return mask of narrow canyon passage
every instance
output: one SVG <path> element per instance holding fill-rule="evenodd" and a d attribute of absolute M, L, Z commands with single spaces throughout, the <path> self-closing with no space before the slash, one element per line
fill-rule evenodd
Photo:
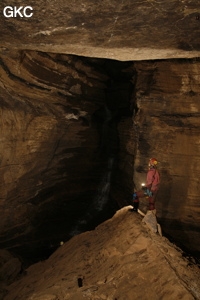
<path fill-rule="evenodd" d="M 1 219 L 0 248 L 5 248 L 20 256 L 27 265 L 47 257 L 64 241 L 81 232 L 92 229 L 100 223 L 111 217 L 118 208 L 131 204 L 133 190 L 138 188 L 145 179 L 148 160 L 151 156 L 158 158 L 161 177 L 161 185 L 156 206 L 158 217 L 164 231 L 197 257 L 199 253 L 199 214 L 198 209 L 200 160 L 199 155 L 199 76 L 200 64 L 198 59 L 184 60 L 171 60 L 123 62 L 113 60 L 89 58 L 78 56 L 32 51 L 13 51 L 1 55 L 0 63 L 1 73 L 0 97 L 1 123 L 0 130 L 1 146 L 1 165 L 0 172 L 2 180 L 0 193 L 2 218 Z M 145 200 L 140 203 L 145 207 Z"/>

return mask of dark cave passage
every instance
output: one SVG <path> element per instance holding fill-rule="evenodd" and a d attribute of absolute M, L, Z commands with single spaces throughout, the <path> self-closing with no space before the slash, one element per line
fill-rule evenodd
<path fill-rule="evenodd" d="M 70 220 L 72 225 L 68 232 L 64 231 L 62 235 L 61 234 L 62 230 L 58 233 L 65 242 L 73 236 L 85 231 L 91 230 L 101 223 L 113 216 L 117 209 L 119 209 L 120 205 L 111 195 L 116 183 L 115 178 L 119 171 L 120 135 L 119 137 L 118 126 L 122 118 L 127 118 L 131 120 L 133 112 L 131 107 L 134 85 L 133 83 L 135 74 L 132 68 L 132 62 L 126 63 L 128 62 L 123 63 L 116 61 L 105 60 L 101 68 L 107 75 L 109 79 L 106 82 L 104 93 L 104 101 L 96 111 L 92 114 L 92 122 L 98 134 L 97 138 L 98 140 L 97 148 L 95 150 L 95 158 L 98 162 L 97 166 L 92 170 L 94 178 L 98 173 L 98 181 L 96 184 L 96 189 L 80 196 L 82 200 L 81 208 L 77 208 L 77 215 L 74 220 Z M 47 250 L 48 256 L 59 244 L 58 240 L 54 249 Z"/>
<path fill-rule="evenodd" d="M 197 197 L 191 193 L 182 176 L 188 166 L 193 166 L 191 173 L 195 185 L 197 169 L 191 162 L 183 163 L 185 159 L 198 156 L 195 138 L 198 134 L 196 103 L 198 96 L 197 88 L 190 77 L 189 86 L 180 99 L 185 102 L 182 113 L 175 102 L 179 103 L 178 89 L 182 89 L 179 70 L 186 70 L 184 60 L 168 61 L 122 62 L 113 60 L 89 58 L 70 55 L 25 51 L 15 53 L 8 59 L 2 57 L 1 64 L 4 83 L 9 93 L 2 89 L 2 138 L 5 142 L 2 158 L 1 176 L 2 180 L 1 197 L 5 203 L 2 219 L 2 230 L 0 238 L 0 246 L 20 256 L 26 266 L 47 257 L 64 241 L 79 233 L 93 229 L 99 224 L 111 217 L 121 207 L 132 204 L 132 194 L 135 187 L 145 181 L 147 161 L 152 156 L 156 156 L 160 162 L 160 171 L 162 175 L 162 184 L 157 205 L 158 217 L 163 229 L 176 240 L 188 245 L 187 249 L 197 256 L 198 250 L 197 237 L 198 227 L 193 226 L 191 219 L 198 218 L 196 211 L 191 208 L 195 205 Z M 188 214 L 185 208 L 189 202 L 192 203 Z M 172 157 L 173 164 L 169 163 L 168 151 Z M 19 66 L 17 71 L 14 66 L 19 59 Z M 180 225 L 176 228 L 177 220 L 181 218 Z M 188 203 L 182 201 L 187 194 Z M 189 113 L 188 104 L 194 111 Z M 188 139 L 193 147 L 188 148 Z M 191 61 L 191 67 L 197 61 Z M 185 146 L 180 148 L 181 143 Z"/>
<path fill-rule="evenodd" d="M 99 185 L 91 203 L 87 209 L 76 223 L 70 233 L 70 237 L 84 231 L 94 229 L 99 224 L 112 216 L 114 213 L 120 206 L 111 196 L 111 191 L 115 184 L 114 173 L 119 173 L 118 166 L 120 147 L 120 138 L 118 130 L 118 125 L 122 117 L 132 118 L 131 104 L 134 86 L 132 82 L 134 79 L 134 71 L 130 69 L 131 63 L 122 63 L 115 61 L 106 61 L 104 68 L 106 72 L 110 77 L 106 85 L 105 92 L 105 101 L 101 107 L 93 114 L 92 119 L 97 129 L 99 137 L 99 145 L 97 149 L 97 155 L 100 159 L 101 162 L 99 168 L 102 169 L 102 176 L 99 181 Z M 127 67 L 130 67 L 129 72 L 127 71 Z"/>

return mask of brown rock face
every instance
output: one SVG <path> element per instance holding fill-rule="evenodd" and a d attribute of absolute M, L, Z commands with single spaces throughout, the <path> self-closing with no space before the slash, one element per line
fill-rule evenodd
<path fill-rule="evenodd" d="M 76 0 L 72 1 L 66 1 L 62 0 L 49 2 L 36 0 L 27 4 L 31 6 L 33 10 L 33 16 L 29 18 L 25 17 L 7 18 L 3 15 L 3 10 L 7 5 L 11 5 L 10 1 L 6 0 L 0 4 L 1 17 L 0 22 L 1 45 L 2 50 L 12 48 L 37 50 L 47 52 L 63 53 L 81 55 L 85 56 L 117 59 L 126 61 L 129 60 L 159 59 L 193 57 L 198 57 L 200 49 L 199 39 L 200 31 L 199 3 L 195 0 L 187 1 L 181 1 L 177 0 L 157 2 L 139 0 L 135 1 L 123 0 L 125 1 L 105 0 L 97 3 L 86 0 L 82 3 Z M 20 7 L 16 3 L 12 5 Z"/>
<path fill-rule="evenodd" d="M 136 153 L 134 179 L 137 189 L 145 179 L 145 172 L 148 161 L 148 157 L 156 157 L 160 163 L 158 167 L 161 173 L 161 187 L 158 195 L 157 208 L 163 227 L 180 241 L 184 239 L 184 245 L 189 248 L 195 251 L 199 252 L 199 226 L 200 222 L 199 213 L 199 181 L 200 163 L 199 156 L 200 146 L 199 139 L 200 133 L 199 108 L 200 110 L 199 97 L 200 92 L 199 83 L 199 79 L 200 64 L 199 59 L 191 61 L 160 61 L 154 62 L 136 63 L 137 76 L 136 91 L 137 111 L 135 119 L 135 131 L 138 143 Z"/>
<path fill-rule="evenodd" d="M 35 254 L 43 248 L 52 251 L 58 244 L 60 240 L 69 238 L 70 232 L 79 232 L 79 227 L 87 229 L 109 216 L 111 209 L 99 217 L 99 213 L 108 201 L 112 169 L 118 148 L 117 124 L 119 118 L 129 112 L 129 97 L 131 85 L 127 79 L 116 85 L 108 80 L 112 76 L 112 69 L 117 77 L 122 67 L 112 67 L 117 63 L 87 59 L 56 54 L 48 54 L 31 51 L 13 52 L 1 57 L 1 141 L 1 206 L 2 210 L 1 227 L 1 247 L 12 248 L 21 247 L 20 254 L 30 257 L 30 253 Z M 85 218 L 89 226 L 85 228 Z M 133 72 L 130 68 L 130 77 Z"/>
<path fill-rule="evenodd" d="M 22 244 L 24 253 L 30 259 L 31 253 L 37 253 L 37 249 L 45 249 L 54 248 L 63 237 L 67 239 L 71 236 L 71 232 L 80 232 L 80 227 L 86 230 L 96 225 L 96 220 L 109 216 L 115 209 L 115 203 L 121 206 L 131 202 L 131 195 L 134 189 L 140 188 L 140 183 L 144 181 L 148 159 L 154 155 L 160 162 L 159 167 L 162 179 L 157 204 L 158 217 L 165 230 L 195 253 L 199 252 L 199 171 L 200 167 L 199 158 L 199 52 L 200 48 L 199 39 L 199 4 L 194 0 L 189 2 L 176 0 L 159 2 L 145 1 L 102 1 L 98 3 L 89 1 L 53 1 L 45 2 L 37 0 L 30 4 L 33 8 L 33 17 L 0 18 L 0 113 L 1 184 L 0 195 L 0 247 L 12 249 Z M 99 218 L 98 213 L 109 202 L 110 209 Z M 0 6 L 1 15 L 6 5 L 12 5 L 6 0 Z M 116 62 L 104 58 L 122 60 Z M 194 58 L 185 60 L 176 58 Z M 89 225 L 84 224 L 87 218 Z M 82 55 L 77 57 L 69 54 Z"/>
<path fill-rule="evenodd" d="M 113 218 L 105 222 L 99 226 L 93 231 L 87 232 L 73 238 L 58 249 L 49 259 L 44 262 L 40 262 L 28 268 L 26 274 L 19 280 L 10 286 L 8 294 L 4 299 L 7 300 L 53 300 L 102 299 L 126 299 L 130 300 L 135 299 L 199 299 L 200 293 L 199 278 L 199 269 L 182 256 L 182 252 L 165 238 L 159 236 L 150 232 L 145 225 L 141 221 L 141 215 L 128 211 L 129 207 L 125 207 L 117 212 Z"/>
<path fill-rule="evenodd" d="M 13 256 L 9 251 L 5 250 L 0 250 L 0 299 L 4 299 L 4 298 L 7 293 L 7 285 L 11 284 L 13 281 L 17 280 L 18 277 L 21 272 L 21 263 L 19 259 L 19 258 Z"/>
<path fill-rule="evenodd" d="M 2 57 L 1 64 L 1 137 L 2 141 L 1 146 L 2 159 L 1 164 L 1 198 L 3 213 L 1 220 L 1 234 L 3 243 L 8 247 L 19 242 L 27 244 L 31 241 L 37 244 L 41 237 L 45 244 L 49 238 L 48 234 L 49 228 L 53 235 L 59 235 L 59 227 L 62 232 L 61 224 L 64 219 L 66 227 L 70 227 L 70 220 L 80 217 L 81 211 L 90 204 L 87 195 L 92 195 L 97 187 L 97 183 L 93 176 L 94 171 L 98 166 L 98 159 L 95 153 L 98 143 L 97 131 L 90 124 L 92 115 L 102 102 L 103 98 L 103 91 L 107 77 L 103 74 L 92 72 L 89 66 L 82 72 L 80 71 L 83 65 L 79 59 L 39 53 L 14 52 L 8 57 Z M 77 207 L 72 204 L 82 195 L 82 203 Z M 88 191 L 86 182 L 93 182 Z M 32 233 L 26 241 L 26 234 Z M 79 64 L 79 71 L 75 70 Z"/>

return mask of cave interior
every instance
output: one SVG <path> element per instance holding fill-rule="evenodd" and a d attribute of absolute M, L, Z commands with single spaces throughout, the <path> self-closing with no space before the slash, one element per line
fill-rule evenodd
<path fill-rule="evenodd" d="M 132 194 L 145 179 L 149 157 L 158 157 L 161 183 L 156 206 L 158 219 L 166 235 L 197 258 L 199 254 L 198 223 L 198 177 L 199 143 L 197 138 L 199 133 L 199 74 L 200 66 L 198 58 L 188 59 L 181 59 L 133 61 L 126 61 L 26 50 L 11 50 L 1 54 L 1 105 L 1 169 L 1 204 L 3 215 L 1 222 L 0 247 L 8 250 L 21 258 L 25 265 L 47 258 L 61 243 L 82 232 L 94 229 L 97 225 L 111 217 L 119 208 L 132 204 Z M 142 209 L 147 209 L 147 204 L 144 198 L 141 202 Z M 187 177 L 188 172 L 193 172 L 189 180 Z"/>

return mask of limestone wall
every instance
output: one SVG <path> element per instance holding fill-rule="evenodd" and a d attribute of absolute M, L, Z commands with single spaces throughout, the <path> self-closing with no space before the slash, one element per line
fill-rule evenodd
<path fill-rule="evenodd" d="M 143 62 L 135 64 L 137 72 L 136 95 L 137 111 L 134 119 L 135 133 L 137 140 L 137 145 L 135 163 L 134 180 L 137 190 L 145 179 L 145 176 L 149 157 L 156 157 L 159 162 L 158 167 L 161 173 L 161 184 L 157 204 L 158 216 L 162 219 L 162 224 L 166 230 L 174 235 L 179 239 L 185 240 L 185 245 L 195 250 L 199 249 L 198 229 L 200 224 L 199 203 L 199 198 L 200 146 L 200 120 L 199 115 L 200 103 L 199 99 L 200 93 L 200 64 L 199 60 L 186 61 L 188 60 L 180 61 L 174 60 L 170 61 Z"/>
<path fill-rule="evenodd" d="M 17 245 L 23 245 L 25 254 L 28 247 L 34 253 L 34 247 L 43 247 L 48 248 L 51 241 L 54 247 L 55 241 L 59 241 L 64 232 L 68 232 L 73 224 L 87 208 L 98 187 L 99 181 L 102 176 L 102 171 L 99 167 L 100 161 L 97 152 L 99 144 L 99 136 L 92 119 L 93 113 L 101 106 L 105 99 L 104 93 L 105 83 L 107 76 L 100 71 L 96 71 L 87 63 L 77 57 L 57 55 L 52 55 L 31 51 L 15 51 L 1 57 L 0 64 L 0 72 L 1 76 L 0 87 L 1 94 L 0 99 L 0 156 L 1 160 L 0 169 L 0 205 L 1 217 L 0 224 L 1 248 L 8 248 Z"/>

